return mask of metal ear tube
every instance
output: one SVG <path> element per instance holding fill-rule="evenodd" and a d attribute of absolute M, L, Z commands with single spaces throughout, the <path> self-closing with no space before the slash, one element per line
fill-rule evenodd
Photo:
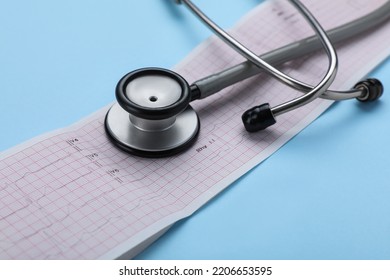
<path fill-rule="evenodd" d="M 249 132 L 255 132 L 266 129 L 268 127 L 276 123 L 275 115 L 272 111 L 272 109 L 268 103 L 266 103 L 261 105 L 253 107 L 245 111 L 241 117 L 245 128 Z M 354 86 L 353 90 L 355 90 L 360 94 L 355 98 L 361 102 L 372 102 L 378 100 L 382 96 L 383 92 L 383 84 L 377 79 L 372 78 L 365 80 L 361 81 Z"/>

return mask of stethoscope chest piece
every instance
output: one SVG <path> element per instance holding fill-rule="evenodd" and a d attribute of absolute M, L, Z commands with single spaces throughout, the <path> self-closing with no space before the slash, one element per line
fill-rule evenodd
<path fill-rule="evenodd" d="M 180 75 L 168 70 L 156 68 L 145 68 L 128 73 L 119 82 L 116 88 L 117 103 L 111 107 L 106 116 L 105 123 L 106 132 L 114 144 L 129 153 L 145 157 L 161 157 L 173 155 L 184 150 L 194 143 L 199 132 L 200 126 L 198 115 L 189 104 L 191 98 L 189 85 Z"/>

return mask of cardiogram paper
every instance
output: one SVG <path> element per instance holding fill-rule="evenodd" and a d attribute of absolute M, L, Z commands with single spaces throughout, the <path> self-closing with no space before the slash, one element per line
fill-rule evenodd
<path fill-rule="evenodd" d="M 276 125 L 260 133 L 250 134 L 244 130 L 240 117 L 245 110 L 257 104 L 269 102 L 272 106 L 288 100 L 299 94 L 262 74 L 229 88 L 207 99 L 193 102 L 193 107 L 198 111 L 201 122 L 201 131 L 198 140 L 192 148 L 180 155 L 161 159 L 147 159 L 131 156 L 115 148 L 106 137 L 103 124 L 108 107 L 104 108 L 86 119 L 69 127 L 36 138 L 3 153 L 0 158 L 0 259 L 88 259 L 130 257 L 176 221 L 190 215 L 235 180 L 269 156 L 322 113 L 332 102 L 320 99 L 302 108 L 278 117 Z M 260 54 L 313 34 L 312 30 L 297 12 L 285 1 L 267 1 L 249 14 L 232 30 L 232 34 Z M 334 84 L 334 89 L 349 88 L 389 55 L 390 35 L 390 25 L 386 24 L 375 31 L 337 47 L 340 60 L 339 74 Z M 176 68 L 189 82 L 243 61 L 241 57 L 232 51 L 217 39 L 210 39 L 195 50 Z M 381 0 L 369 1 L 319 1 L 304 1 L 326 29 L 331 28 L 366 14 L 385 2 Z M 327 58 L 321 52 L 314 56 L 285 64 L 281 69 L 299 79 L 316 84 L 324 74 L 327 67 Z"/>

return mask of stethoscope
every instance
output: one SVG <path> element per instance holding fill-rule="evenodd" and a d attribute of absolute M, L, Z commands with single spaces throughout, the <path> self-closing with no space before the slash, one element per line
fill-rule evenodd
<path fill-rule="evenodd" d="M 376 79 L 367 79 L 356 84 L 353 89 L 345 91 L 333 91 L 328 89 L 336 77 L 338 58 L 333 44 L 349 38 L 368 30 L 390 18 L 390 1 L 386 2 L 382 7 L 361 18 L 326 32 L 304 5 L 297 0 L 289 0 L 303 16 L 315 31 L 316 35 L 272 51 L 259 57 L 222 29 L 217 25 L 189 0 L 175 0 L 179 4 L 184 4 L 224 41 L 231 47 L 248 60 L 245 62 L 197 81 L 190 86 L 185 79 L 175 72 L 160 68 L 144 68 L 133 71 L 125 75 L 118 83 L 116 89 L 116 95 L 117 103 L 112 106 L 106 115 L 105 126 L 107 134 L 114 144 L 125 151 L 138 156 L 149 157 L 161 157 L 170 156 L 185 150 L 191 146 L 196 140 L 200 129 L 200 122 L 197 114 L 189 103 L 196 100 L 205 98 L 233 84 L 257 74 L 261 71 L 265 71 L 284 84 L 302 92 L 301 96 L 273 107 L 267 103 L 256 106 L 243 113 L 242 118 L 245 128 L 249 132 L 256 132 L 275 124 L 278 116 L 300 107 L 314 100 L 319 97 L 332 100 L 345 100 L 355 98 L 362 102 L 369 102 L 379 99 L 383 92 L 383 87 L 380 81 Z M 308 85 L 291 77 L 276 69 L 273 65 L 282 63 L 312 52 L 322 47 L 326 50 L 329 63 L 327 71 L 321 81 L 315 86 Z"/>

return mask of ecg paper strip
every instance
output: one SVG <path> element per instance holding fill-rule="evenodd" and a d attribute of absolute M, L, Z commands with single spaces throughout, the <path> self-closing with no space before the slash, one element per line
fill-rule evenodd
<path fill-rule="evenodd" d="M 267 102 L 274 106 L 298 94 L 262 74 L 225 90 L 208 99 L 194 102 L 193 107 L 198 111 L 201 121 L 200 137 L 193 147 L 183 154 L 163 159 L 148 159 L 130 156 L 114 147 L 106 137 L 103 124 L 108 107 L 103 109 L 75 125 L 37 138 L 3 153 L 0 158 L 0 259 L 86 259 L 131 257 L 138 251 L 137 247 L 162 231 L 178 220 L 190 215 L 231 183 L 270 155 L 322 113 L 332 102 L 320 99 L 300 109 L 278 117 L 276 125 L 260 133 L 250 134 L 244 130 L 240 118 L 242 112 L 256 104 Z M 285 1 L 268 1 L 250 13 L 231 32 L 259 54 L 313 34 L 312 30 L 297 12 Z M 390 23 L 338 47 L 340 71 L 333 88 L 349 88 L 389 55 L 390 35 Z M 199 47 L 176 69 L 190 82 L 244 60 L 229 49 L 217 39 L 210 39 Z M 385 2 L 381 0 L 369 1 L 312 1 L 303 1 L 324 26 L 328 29 L 366 14 Z M 283 70 L 302 80 L 315 84 L 325 72 L 327 60 L 324 55 L 318 54 L 312 57 L 285 64 Z"/>

